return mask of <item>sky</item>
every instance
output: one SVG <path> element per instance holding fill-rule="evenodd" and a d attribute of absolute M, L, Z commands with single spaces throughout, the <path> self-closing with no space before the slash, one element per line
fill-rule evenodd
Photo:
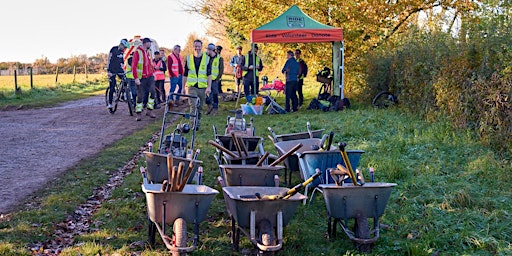
<path fill-rule="evenodd" d="M 31 63 L 46 56 L 53 64 L 59 59 L 84 54 L 90 57 L 100 53 L 108 53 L 113 46 L 118 45 L 122 38 L 130 39 L 137 35 L 155 39 L 161 47 L 172 48 L 175 44 L 184 45 L 189 34 L 194 33 L 200 36 L 204 36 L 207 23 L 200 15 L 185 13 L 179 0 L 50 0 L 25 0 L 21 1 L 4 1 L 0 10 L 0 62 L 12 62 Z"/>

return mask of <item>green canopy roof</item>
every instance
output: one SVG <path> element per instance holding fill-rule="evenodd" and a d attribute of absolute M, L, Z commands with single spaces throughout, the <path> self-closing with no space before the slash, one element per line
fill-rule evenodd
<path fill-rule="evenodd" d="M 277 43 L 284 42 L 322 42 L 343 41 L 342 28 L 337 28 L 323 24 L 313 19 L 307 15 L 297 6 L 293 5 L 285 12 L 273 20 L 253 30 L 251 34 L 252 42 L 273 42 Z"/>

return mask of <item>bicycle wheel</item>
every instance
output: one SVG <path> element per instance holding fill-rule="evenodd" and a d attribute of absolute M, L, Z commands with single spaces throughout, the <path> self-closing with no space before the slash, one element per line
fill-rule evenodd
<path fill-rule="evenodd" d="M 119 89 L 116 85 L 113 95 L 113 97 L 112 108 L 110 109 L 109 110 L 111 114 L 115 113 L 117 109 L 118 103 L 120 100 L 121 94 L 119 93 Z"/>
<path fill-rule="evenodd" d="M 379 108 L 386 108 L 395 104 L 398 103 L 397 98 L 397 97 L 390 92 L 388 91 L 381 91 L 373 98 L 372 103 L 373 106 Z"/>

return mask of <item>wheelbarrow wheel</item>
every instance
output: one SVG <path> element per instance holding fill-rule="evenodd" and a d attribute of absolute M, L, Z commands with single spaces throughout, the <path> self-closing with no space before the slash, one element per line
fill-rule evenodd
<path fill-rule="evenodd" d="M 271 224 L 269 220 L 265 219 L 260 221 L 259 226 L 260 235 L 261 243 L 266 246 L 270 246 L 275 245 L 275 243 L 272 225 Z"/>
<path fill-rule="evenodd" d="M 187 243 L 187 232 L 186 221 L 182 218 L 177 218 L 174 223 L 173 228 L 174 236 L 175 240 L 174 243 L 176 247 L 186 247 Z"/>

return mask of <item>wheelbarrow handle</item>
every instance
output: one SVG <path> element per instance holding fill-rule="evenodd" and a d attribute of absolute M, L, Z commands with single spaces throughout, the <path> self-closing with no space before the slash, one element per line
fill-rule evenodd
<path fill-rule="evenodd" d="M 304 145 L 301 143 L 299 143 L 283 155 L 274 161 L 270 166 L 275 166 L 291 155 L 296 151 L 302 147 Z"/>
<path fill-rule="evenodd" d="M 313 134 L 311 130 L 311 125 L 309 121 L 307 123 L 307 129 L 309 136 L 310 140 L 311 139 L 313 138 Z"/>

